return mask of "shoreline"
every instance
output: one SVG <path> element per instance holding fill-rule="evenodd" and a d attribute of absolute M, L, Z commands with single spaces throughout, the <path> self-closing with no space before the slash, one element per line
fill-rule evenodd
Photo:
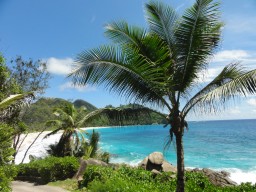
<path fill-rule="evenodd" d="M 33 145 L 28 152 L 26 157 L 23 163 L 27 163 L 31 160 L 29 160 L 29 155 L 32 155 L 36 157 L 44 157 L 48 155 L 46 151 L 46 150 L 50 144 L 52 144 L 56 143 L 59 139 L 61 135 L 61 132 L 43 139 L 44 136 L 50 132 L 51 131 L 44 131 Z M 217 168 L 206 167 L 215 171 L 226 171 L 230 173 L 230 177 L 229 178 L 234 181 L 238 184 L 240 184 L 243 182 L 247 182 L 256 183 L 256 169 L 254 170 L 250 170 L 248 171 L 237 168 L 221 168 L 215 169 Z M 38 134 L 40 132 L 36 132 L 32 133 L 29 133 L 27 137 L 24 141 L 19 151 L 16 156 L 15 163 L 16 164 L 22 163 L 21 162 L 26 150 L 29 146 L 34 140 L 34 139 Z M 123 163 L 128 164 L 134 166 L 139 165 L 137 164 L 143 160 L 144 159 L 134 159 L 131 161 L 126 160 L 117 158 L 115 158 L 109 161 L 112 163 Z M 111 128 L 113 127 L 90 127 L 86 128 L 80 128 L 83 130 L 102 129 Z M 23 137 L 24 138 L 25 135 L 21 135 L 21 141 Z M 186 167 L 186 169 L 192 168 L 196 168 L 194 167 Z M 203 168 L 199 167 L 197 168 L 201 169 Z"/>

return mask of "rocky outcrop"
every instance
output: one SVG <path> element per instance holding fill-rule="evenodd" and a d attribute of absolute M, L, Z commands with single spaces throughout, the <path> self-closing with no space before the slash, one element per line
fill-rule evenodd
<path fill-rule="evenodd" d="M 74 176 L 73 178 L 77 179 L 78 180 L 83 180 L 83 175 L 85 171 L 87 166 L 90 165 L 108 166 L 108 164 L 102 161 L 95 159 L 90 158 L 86 160 L 82 159 L 80 159 L 80 166 L 77 172 Z"/>
<path fill-rule="evenodd" d="M 153 152 L 140 163 L 139 164 L 138 166 L 150 171 L 154 170 L 166 172 L 175 172 L 177 171 L 176 167 L 175 167 L 171 164 L 164 160 L 163 154 L 159 152 Z"/>
<path fill-rule="evenodd" d="M 203 169 L 193 169 L 192 172 L 200 172 L 202 173 L 209 178 L 209 181 L 213 184 L 217 186 L 225 187 L 226 186 L 234 186 L 238 184 L 236 183 L 230 179 L 229 178 L 230 174 L 229 173 L 225 171 L 217 172 L 210 169 L 205 168 Z"/>

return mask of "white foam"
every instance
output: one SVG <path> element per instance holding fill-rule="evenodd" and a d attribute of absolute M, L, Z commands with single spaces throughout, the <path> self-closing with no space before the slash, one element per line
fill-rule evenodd
<path fill-rule="evenodd" d="M 252 182 L 250 183 L 255 184 L 256 182 L 256 169 L 247 171 L 245 171 L 235 168 L 232 168 L 228 169 L 222 169 L 230 173 L 230 179 L 234 181 L 239 184 L 247 182 Z"/>

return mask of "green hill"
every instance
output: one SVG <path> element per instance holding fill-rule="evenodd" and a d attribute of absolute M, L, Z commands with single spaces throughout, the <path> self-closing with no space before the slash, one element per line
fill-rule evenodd
<path fill-rule="evenodd" d="M 22 119 L 28 126 L 30 131 L 35 131 L 43 129 L 46 122 L 50 120 L 55 119 L 55 117 L 53 114 L 53 109 L 60 107 L 66 104 L 66 103 L 70 103 L 72 102 L 59 98 L 41 98 L 34 103 L 28 108 L 24 112 Z M 150 119 L 148 115 L 142 115 L 137 119 L 132 121 L 128 121 L 124 122 L 125 125 L 142 124 L 140 125 L 147 124 L 156 124 L 154 123 L 160 124 L 165 123 L 165 121 L 162 117 L 155 113 L 150 113 Z M 95 126 L 113 126 L 120 125 L 119 122 L 113 122 L 115 121 L 110 122 L 105 118 L 99 118 L 101 119 L 96 119 L 89 124 L 87 124 L 88 128 L 90 126 L 94 127 Z M 97 109 L 98 108 L 88 102 L 80 99 L 77 100 L 73 102 L 73 103 L 76 108 L 85 107 L 88 111 L 92 111 Z M 123 108 L 135 106 L 135 105 L 130 104 L 128 105 L 119 106 Z M 111 105 L 107 106 L 110 107 Z M 139 104 L 138 107 L 140 107 Z"/>
<path fill-rule="evenodd" d="M 46 121 L 50 120 L 55 118 L 53 114 L 53 109 L 56 108 L 57 108 L 69 102 L 63 99 L 57 98 L 41 98 L 34 103 L 30 105 L 30 107 L 25 110 L 22 119 L 29 127 L 29 130 L 35 131 L 43 128 Z"/>
<path fill-rule="evenodd" d="M 98 108 L 88 102 L 85 101 L 81 99 L 77 99 L 79 100 L 75 100 L 73 103 L 76 108 L 84 107 L 89 111 L 93 111 L 97 109 Z"/>

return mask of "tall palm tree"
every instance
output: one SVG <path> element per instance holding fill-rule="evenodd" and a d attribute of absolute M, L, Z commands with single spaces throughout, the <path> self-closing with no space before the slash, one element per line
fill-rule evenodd
<path fill-rule="evenodd" d="M 184 192 L 184 161 L 183 138 L 184 128 L 187 128 L 186 118 L 187 114 L 193 110 L 196 112 L 217 112 L 223 109 L 228 100 L 235 99 L 239 96 L 245 96 L 256 92 L 256 70 L 248 71 L 238 64 L 230 64 L 225 67 L 218 76 L 209 83 L 205 83 L 198 86 L 198 79 L 203 70 L 207 68 L 210 59 L 213 55 L 219 43 L 222 24 L 220 21 L 219 3 L 212 0 L 197 0 L 190 8 L 186 9 L 183 15 L 179 16 L 172 7 L 156 1 L 151 1 L 145 5 L 146 19 L 149 25 L 148 30 L 135 26 L 128 25 L 125 21 L 109 23 L 106 27 L 106 35 L 113 41 L 114 45 L 104 45 L 98 48 L 83 52 L 78 55 L 76 61 L 76 65 L 73 71 L 70 75 L 74 84 L 83 85 L 89 83 L 93 85 L 97 84 L 101 84 L 108 90 L 126 98 L 143 104 L 147 103 L 161 108 L 168 111 L 167 119 L 170 125 L 170 137 L 175 136 L 177 156 L 177 192 Z M 192 94 L 197 90 L 197 94 Z"/>
<path fill-rule="evenodd" d="M 51 120 L 45 123 L 48 126 L 54 126 L 55 130 L 46 135 L 45 137 L 55 134 L 60 131 L 63 131 L 59 141 L 55 147 L 55 151 L 58 152 L 57 156 L 73 155 L 72 147 L 74 146 L 75 148 L 79 147 L 82 143 L 84 139 L 83 135 L 85 131 L 79 128 L 84 127 L 89 123 L 95 119 L 102 117 L 105 117 L 110 120 L 114 120 L 122 123 L 127 120 L 134 119 L 140 114 L 148 113 L 149 109 L 147 108 L 137 108 L 139 109 L 131 108 L 107 108 L 99 109 L 89 112 L 84 108 L 76 109 L 73 104 L 67 104 L 54 110 L 54 114 L 57 118 L 55 120 Z"/>

